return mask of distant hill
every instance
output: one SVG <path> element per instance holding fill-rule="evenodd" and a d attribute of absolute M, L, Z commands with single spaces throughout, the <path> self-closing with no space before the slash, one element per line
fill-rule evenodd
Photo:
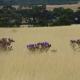
<path fill-rule="evenodd" d="M 76 3 L 80 2 L 80 0 L 0 0 L 0 5 L 13 4 L 14 5 L 15 4 L 19 5 L 23 5 L 30 4 L 28 5 L 32 4 L 30 5 L 35 4 L 66 4 L 70 3 L 68 4 Z"/>

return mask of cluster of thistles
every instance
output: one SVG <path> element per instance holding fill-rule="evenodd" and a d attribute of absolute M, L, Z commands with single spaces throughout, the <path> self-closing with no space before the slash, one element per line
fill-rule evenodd
<path fill-rule="evenodd" d="M 33 51 L 38 50 L 42 50 L 40 51 L 44 50 L 48 50 L 51 46 L 52 45 L 47 42 L 38 42 L 40 43 L 32 44 L 28 44 L 27 47 L 28 49 Z"/>

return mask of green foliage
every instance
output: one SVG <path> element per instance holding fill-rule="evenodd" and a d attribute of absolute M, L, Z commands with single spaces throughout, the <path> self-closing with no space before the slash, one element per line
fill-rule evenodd
<path fill-rule="evenodd" d="M 56 8 L 52 11 L 50 11 L 46 10 L 46 6 L 44 5 L 40 6 L 36 6 L 34 5 L 33 4 L 32 9 L 15 9 L 14 7 L 10 6 L 5 6 L 1 9 L 0 10 L 0 27 L 14 27 L 14 26 L 18 27 L 22 24 L 26 24 L 36 26 L 54 26 L 55 24 L 55 26 L 59 25 L 57 26 L 64 25 L 69 25 L 77 23 L 80 24 L 80 9 L 78 9 L 75 13 L 72 9 L 66 8 L 68 9 L 61 8 L 63 7 L 57 8 Z"/>

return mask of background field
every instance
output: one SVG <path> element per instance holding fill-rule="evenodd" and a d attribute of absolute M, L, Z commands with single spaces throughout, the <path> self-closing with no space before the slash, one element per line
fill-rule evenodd
<path fill-rule="evenodd" d="M 80 38 L 80 25 L 72 25 L 72 26 L 54 27 L 48 27 L 40 28 L 42 27 L 34 28 L 29 28 L 25 27 L 21 28 L 0 28 L 0 38 L 5 37 L 9 37 L 14 39 L 15 41 L 15 43 L 13 45 L 13 50 L 9 52 L 1 51 L 0 52 L 0 80 L 80 80 L 80 54 L 79 50 L 75 52 L 72 49 L 69 41 L 72 39 L 76 39 Z M 41 41 L 47 41 L 53 45 L 47 53 L 38 53 L 40 52 L 33 53 L 29 52 L 26 47 L 27 44 L 32 43 L 38 42 Z M 56 50 L 56 52 L 51 51 L 53 50 Z"/>
<path fill-rule="evenodd" d="M 70 4 L 58 5 L 47 5 L 46 8 L 48 10 L 52 10 L 56 8 L 62 7 L 66 9 L 69 8 L 75 11 L 80 7 L 80 3 L 76 4 Z"/>

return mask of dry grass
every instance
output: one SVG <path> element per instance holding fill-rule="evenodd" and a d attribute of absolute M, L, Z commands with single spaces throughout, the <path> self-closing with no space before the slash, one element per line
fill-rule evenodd
<path fill-rule="evenodd" d="M 62 7 L 66 9 L 67 8 L 73 9 L 75 12 L 78 8 L 79 6 L 80 8 L 80 3 L 76 4 L 70 4 L 58 5 L 47 5 L 46 8 L 48 10 L 54 10 L 52 9 Z"/>
<path fill-rule="evenodd" d="M 16 41 L 14 45 L 13 43 L 13 51 L 8 52 L 0 52 L 0 80 L 80 80 L 80 52 L 74 52 L 71 47 L 69 41 L 71 39 L 80 38 L 80 25 L 73 25 L 71 26 L 57 27 L 51 28 L 52 27 L 39 28 L 10 28 L 0 28 L 0 38 L 3 37 L 10 37 L 14 39 Z M 29 52 L 26 47 L 26 44 L 33 42 L 38 42 L 41 41 L 47 41 L 52 44 L 52 46 L 48 53 L 40 53 L 38 52 L 34 54 Z"/>

